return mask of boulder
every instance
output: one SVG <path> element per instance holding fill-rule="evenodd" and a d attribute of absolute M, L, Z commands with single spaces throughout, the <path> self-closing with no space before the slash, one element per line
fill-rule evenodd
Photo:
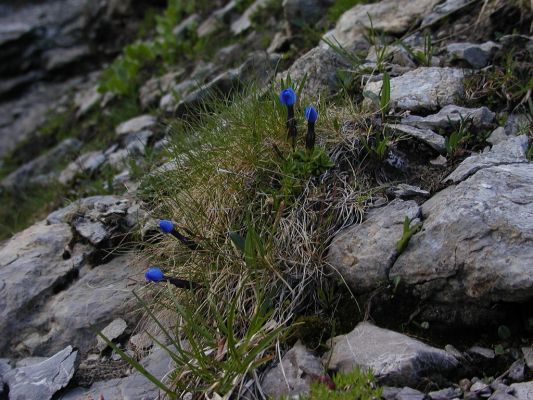
<path fill-rule="evenodd" d="M 384 207 L 370 210 L 361 224 L 350 227 L 336 236 L 329 248 L 328 261 L 336 271 L 338 271 L 354 291 L 361 293 L 370 291 L 378 287 L 389 283 L 388 274 L 397 257 L 396 243 L 402 238 L 404 218 L 408 217 L 411 221 L 419 217 L 420 209 L 416 202 L 396 199 Z"/>
<path fill-rule="evenodd" d="M 420 318 L 426 320 L 438 320 L 450 324 L 473 325 L 485 322 L 494 323 L 494 319 L 503 317 L 493 305 L 500 302 L 517 303 L 531 301 L 533 297 L 533 276 L 531 272 L 531 260 L 533 256 L 533 163 L 511 163 L 482 168 L 465 180 L 438 193 L 422 205 L 423 230 L 412 237 L 407 248 L 397 259 L 390 271 L 390 277 L 399 279 L 416 296 L 424 300 Z"/>
<path fill-rule="evenodd" d="M 320 359 L 315 356 L 303 345 L 298 341 L 283 357 L 280 363 L 266 372 L 262 380 L 261 385 L 264 393 L 270 398 L 276 399 L 288 396 L 303 395 L 308 394 L 312 381 L 324 375 L 324 368 L 321 363 Z"/>
<path fill-rule="evenodd" d="M 453 104 L 464 95 L 464 86 L 463 84 L 464 74 L 462 70 L 452 68 L 422 67 L 391 79 L 390 107 L 402 110 L 421 111 L 427 111 L 436 110 L 447 105 Z M 379 97 L 383 81 L 381 81 L 367 83 L 365 90 Z"/>
<path fill-rule="evenodd" d="M 458 60 L 464 61 L 474 68 L 479 69 L 487 66 L 489 62 L 497 51 L 502 46 L 491 41 L 482 44 L 466 43 L 452 43 L 447 45 L 446 50 L 448 53 L 451 61 Z"/>
<path fill-rule="evenodd" d="M 450 182 L 457 183 L 462 181 L 481 169 L 503 164 L 522 163 L 527 163 L 528 161 L 526 154 L 528 147 L 528 137 L 524 135 L 516 137 L 511 137 L 494 145 L 489 151 L 473 155 L 464 160 L 449 176 L 444 179 L 444 182 Z"/>
<path fill-rule="evenodd" d="M 6 374 L 5 380 L 9 388 L 9 400 L 26 400 L 31 399 L 48 400 L 52 398 L 54 394 L 66 386 L 74 375 L 76 362 L 78 351 L 73 350 L 72 346 L 68 346 L 51 357 L 41 362 L 28 366 L 14 369 Z"/>
<path fill-rule="evenodd" d="M 11 353 L 8 349 L 12 343 L 18 339 L 25 328 L 29 318 L 38 311 L 43 302 L 59 288 L 71 280 L 76 273 L 76 267 L 70 259 L 70 253 L 67 248 L 72 239 L 72 233 L 70 227 L 62 222 L 51 226 L 41 221 L 14 236 L 0 247 L 0 289 L 2 294 L 0 298 L 0 326 L 2 326 L 2 335 L 0 335 L 0 353 L 5 354 Z"/>
<path fill-rule="evenodd" d="M 402 118 L 401 123 L 423 129 L 429 129 L 436 130 L 440 129 L 445 130 L 453 129 L 463 122 L 469 122 L 474 130 L 491 128 L 495 118 L 495 113 L 491 111 L 486 107 L 482 107 L 473 109 L 452 105 L 447 105 L 441 109 L 438 113 L 423 117 L 412 115 Z"/>
<path fill-rule="evenodd" d="M 347 334 L 335 337 L 329 341 L 331 350 L 324 355 L 323 360 L 329 363 L 327 367 L 347 373 L 356 367 L 372 370 L 380 384 L 393 385 L 417 385 L 421 379 L 427 376 L 446 375 L 458 366 L 458 361 L 444 351 L 427 345 L 405 335 L 375 326 L 367 322 L 362 322 L 357 325 L 354 330 Z"/>

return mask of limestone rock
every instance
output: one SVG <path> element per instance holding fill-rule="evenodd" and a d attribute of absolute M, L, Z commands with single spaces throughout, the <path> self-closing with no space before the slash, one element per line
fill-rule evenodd
<path fill-rule="evenodd" d="M 531 273 L 531 260 L 533 256 L 533 176 L 533 164 L 529 163 L 505 164 L 481 169 L 469 178 L 438 193 L 422 205 L 422 211 L 424 223 L 422 231 L 412 237 L 407 248 L 396 261 L 390 272 L 391 277 L 399 277 L 402 283 L 413 289 L 414 293 L 437 309 L 445 310 L 454 307 L 452 316 L 445 313 L 427 315 L 422 312 L 420 318 L 446 318 L 446 323 L 473 324 L 493 318 L 495 311 L 490 308 L 491 303 L 500 302 L 516 303 L 530 301 L 533 293 L 533 277 Z"/>
<path fill-rule="evenodd" d="M 364 40 L 363 36 L 371 26 L 369 16 L 371 16 L 374 29 L 378 32 L 389 33 L 395 35 L 399 35 L 405 32 L 432 9 L 435 5 L 439 3 L 439 0 L 386 0 L 377 3 L 357 5 L 343 14 L 337 23 L 333 32 L 327 36 L 334 36 L 341 46 L 352 49 L 359 43 Z"/>
<path fill-rule="evenodd" d="M 410 125 L 400 124 L 385 124 L 385 128 L 386 127 L 397 133 L 404 134 L 408 135 L 426 144 L 435 150 L 440 153 L 446 153 L 445 138 L 429 129 L 425 128 L 420 128 L 414 127 Z"/>
<path fill-rule="evenodd" d="M 323 0 L 283 0 L 282 6 L 283 5 L 285 20 L 287 21 L 292 32 L 298 32 L 305 24 L 312 25 L 319 21 L 323 16 L 326 10 L 327 2 Z"/>
<path fill-rule="evenodd" d="M 133 374 L 124 378 L 114 379 L 107 381 L 95 382 L 89 389 L 78 388 L 72 389 L 63 394 L 61 400 L 78 400 L 81 398 L 93 398 L 97 399 L 100 395 L 107 399 L 157 399 L 159 395 L 159 390 L 154 385 L 138 372 L 134 372 Z M 142 360 L 141 363 L 148 371 L 158 379 L 163 380 L 168 373 L 172 370 L 173 366 L 172 360 L 167 352 L 160 348 L 155 348 L 153 352 Z"/>
<path fill-rule="evenodd" d="M 219 9 L 214 11 L 206 20 L 201 23 L 197 29 L 197 34 L 200 38 L 214 34 L 217 31 L 230 22 L 231 18 L 231 15 L 234 11 L 237 4 L 235 0 L 231 0 L 223 7 Z"/>
<path fill-rule="evenodd" d="M 447 105 L 441 109 L 438 113 L 424 117 L 412 115 L 402 118 L 401 123 L 424 129 L 430 129 L 434 130 L 441 129 L 445 130 L 456 127 L 463 121 L 470 122 L 474 129 L 485 129 L 491 127 L 494 121 L 495 113 L 491 111 L 486 107 L 482 107 L 474 109 L 467 108 L 454 105 Z"/>
<path fill-rule="evenodd" d="M 472 68 L 479 69 L 485 67 L 489 62 L 496 51 L 502 46 L 491 41 L 482 44 L 466 43 L 452 43 L 447 45 L 446 49 L 452 60 L 465 60 Z"/>
<path fill-rule="evenodd" d="M 165 92 L 167 94 L 176 83 L 179 77 L 183 75 L 184 70 L 177 70 L 179 71 L 169 72 L 161 77 L 149 79 L 141 88 L 139 94 L 139 99 L 142 109 L 145 110 L 156 105 Z M 150 118 L 145 118 L 147 125 L 142 127 L 141 130 L 151 126 L 148 121 L 150 121 Z"/>
<path fill-rule="evenodd" d="M 19 400 L 38 399 L 47 400 L 51 399 L 54 394 L 67 385 L 74 374 L 75 370 L 75 364 L 78 352 L 73 350 L 72 346 L 68 346 L 58 353 L 42 362 L 25 367 L 15 369 L 6 374 L 5 379 L 9 388 L 9 400 Z"/>
<path fill-rule="evenodd" d="M 281 363 L 266 372 L 261 384 L 264 393 L 269 397 L 276 399 L 289 396 L 308 394 L 312 379 L 324 375 L 324 369 L 319 359 L 312 354 L 306 347 L 298 341 L 283 357 Z"/>
<path fill-rule="evenodd" d="M 350 371 L 355 367 L 371 369 L 380 383 L 390 385 L 398 384 L 403 385 L 415 385 L 425 376 L 429 374 L 444 375 L 458 366 L 458 361 L 441 349 L 434 348 L 402 334 L 377 327 L 367 322 L 363 322 L 358 324 L 354 330 L 347 334 L 335 337 L 330 342 L 331 350 L 323 356 L 323 361 L 329 361 L 329 368 L 346 372 Z"/>
<path fill-rule="evenodd" d="M 404 220 L 407 215 L 411 220 L 418 217 L 420 213 L 420 207 L 413 201 L 405 201 L 397 199 L 386 206 L 369 211 L 362 224 L 353 226 L 345 230 L 335 238 L 329 248 L 328 261 L 343 277 L 353 290 L 357 292 L 367 292 L 389 282 L 388 273 L 397 256 L 396 243 L 402 237 Z"/>
<path fill-rule="evenodd" d="M 256 81 L 259 85 L 266 84 L 273 75 L 275 67 L 279 59 L 279 55 L 273 54 L 266 54 L 263 52 L 256 52 L 249 55 L 246 61 L 240 67 L 228 70 L 215 78 L 207 84 L 188 94 L 185 98 L 181 100 L 177 107 L 176 112 L 179 116 L 183 115 L 189 110 L 197 108 L 204 101 L 210 96 L 215 94 L 220 95 L 226 95 L 237 89 L 246 82 Z"/>
<path fill-rule="evenodd" d="M 36 158 L 20 167 L 9 175 L 0 184 L 5 188 L 11 189 L 23 187 L 29 184 L 36 178 L 45 171 L 50 171 L 57 162 L 64 160 L 81 148 L 82 144 L 79 140 L 72 138 L 63 141 L 46 153 Z"/>
<path fill-rule="evenodd" d="M 232 23 L 230 28 L 234 35 L 238 35 L 244 32 L 250 28 L 252 24 L 251 17 L 260 9 L 264 7 L 268 4 L 269 0 L 257 0 L 252 3 L 238 19 Z"/>
<path fill-rule="evenodd" d="M 427 396 L 423 393 L 417 390 L 408 387 L 404 387 L 396 396 L 396 400 L 425 400 Z"/>
<path fill-rule="evenodd" d="M 0 353 L 7 354 L 7 348 L 25 329 L 27 320 L 40 304 L 75 273 L 75 268 L 72 264 L 69 253 L 65 251 L 72 238 L 71 228 L 67 225 L 62 223 L 50 226 L 42 222 L 28 228 L 14 236 L 0 247 L 0 288 L 2 295 L 0 299 L 0 326 L 2 326 L 2 335 L 0 335 Z"/>
<path fill-rule="evenodd" d="M 422 26 L 426 26 L 435 23 L 444 18 L 450 14 L 460 9 L 464 6 L 471 2 L 471 0 L 447 0 L 435 6 L 431 12 L 425 15 L 422 21 Z"/>
<path fill-rule="evenodd" d="M 124 332 L 127 328 L 127 323 L 121 318 L 117 318 L 104 328 L 101 332 L 106 338 L 112 341 L 120 337 Z M 99 351 L 103 351 L 108 346 L 106 342 L 99 336 L 97 338 L 97 347 Z"/>
<path fill-rule="evenodd" d="M 198 26 L 201 21 L 201 17 L 198 14 L 194 13 L 189 16 L 182 21 L 175 27 L 174 28 L 172 32 L 175 36 L 179 37 L 184 35 L 189 31 L 193 29 L 197 26 Z"/>
<path fill-rule="evenodd" d="M 76 115 L 78 119 L 79 118 L 86 114 L 95 106 L 100 102 L 102 98 L 102 94 L 98 92 L 98 86 L 93 86 L 85 91 L 76 94 L 74 98 L 74 104 L 77 109 Z"/>
<path fill-rule="evenodd" d="M 68 165 L 60 174 L 58 179 L 61 184 L 66 185 L 70 184 L 78 174 L 91 174 L 95 173 L 106 160 L 106 157 L 102 151 L 97 150 L 90 152 L 81 155 L 75 160 Z"/>
<path fill-rule="evenodd" d="M 456 100 L 464 95 L 464 89 L 463 82 L 464 74 L 462 70 L 452 68 L 422 67 L 391 79 L 391 92 L 390 96 L 391 100 L 391 107 L 403 110 L 410 110 L 414 111 L 423 110 L 435 110 L 446 105 L 454 104 Z M 382 85 L 382 81 L 376 82 L 369 82 L 366 86 L 365 90 L 379 96 Z"/>
<path fill-rule="evenodd" d="M 156 125 L 157 121 L 156 118 L 150 115 L 143 115 L 136 117 L 124 122 L 118 125 L 115 130 L 118 137 L 119 136 L 131 133 L 137 132 L 151 128 Z"/>
<path fill-rule="evenodd" d="M 514 396 L 519 400 L 533 400 L 533 381 L 528 381 L 530 382 L 516 383 L 512 384 L 511 387 L 514 391 Z"/>
<path fill-rule="evenodd" d="M 503 164 L 520 163 L 527 163 L 526 153 L 528 146 L 528 139 L 526 135 L 515 137 L 511 137 L 494 145 L 490 151 L 474 155 L 469 157 L 462 162 L 444 181 L 457 183 L 462 181 L 481 169 Z"/>

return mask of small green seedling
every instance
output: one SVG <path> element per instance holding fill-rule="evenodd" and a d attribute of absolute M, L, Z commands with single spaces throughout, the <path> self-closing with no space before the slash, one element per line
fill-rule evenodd
<path fill-rule="evenodd" d="M 408 216 L 406 216 L 403 225 L 403 232 L 402 236 L 396 245 L 396 250 L 399 255 L 404 251 L 408 244 L 411 237 L 415 234 L 421 230 L 422 224 L 418 223 L 411 227 L 410 225 L 411 221 Z"/>

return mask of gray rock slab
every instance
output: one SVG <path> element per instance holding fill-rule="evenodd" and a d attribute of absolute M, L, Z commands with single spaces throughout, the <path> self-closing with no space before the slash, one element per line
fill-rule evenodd
<path fill-rule="evenodd" d="M 516 383 L 512 384 L 511 387 L 514 391 L 514 396 L 519 400 L 533 400 L 533 381 L 528 381 L 530 382 Z"/>
<path fill-rule="evenodd" d="M 425 67 L 421 67 L 397 77 L 391 79 L 390 83 L 391 87 L 390 100 L 391 98 L 391 107 L 403 110 L 419 111 L 420 110 L 436 110 L 444 106 L 452 104 L 464 96 L 464 86 L 463 84 L 464 74 L 463 70 L 454 68 Z M 364 89 L 379 97 L 382 85 L 382 81 L 376 82 L 369 82 Z"/>
<path fill-rule="evenodd" d="M 402 237 L 404 220 L 406 216 L 413 220 L 420 215 L 420 208 L 416 202 L 396 199 L 384 207 L 373 209 L 367 213 L 362 224 L 352 226 L 341 233 L 335 238 L 329 248 L 328 259 L 329 264 L 340 273 L 353 290 L 357 292 L 367 292 L 389 282 L 388 273 L 398 255 L 396 249 L 396 243 Z"/>
<path fill-rule="evenodd" d="M 421 196 L 419 197 L 429 197 L 430 195 L 429 191 L 424 190 L 419 187 L 412 185 L 402 183 L 390 188 L 387 192 L 391 193 L 394 196 L 398 198 L 405 199 Z"/>
<path fill-rule="evenodd" d="M 473 2 L 471 0 L 447 0 L 435 6 L 431 12 L 425 15 L 422 21 L 422 26 L 426 26 L 435 23 L 444 18 L 445 18 L 452 13 L 460 9 L 466 5 Z"/>
<path fill-rule="evenodd" d="M 268 4 L 269 0 L 256 0 L 248 7 L 240 17 L 231 24 L 230 29 L 234 35 L 238 35 L 244 32 L 249 29 L 252 25 L 251 17 L 260 9 Z"/>
<path fill-rule="evenodd" d="M 533 347 L 522 347 L 522 349 L 521 350 L 525 360 L 526 364 L 530 370 L 533 370 Z"/>
<path fill-rule="evenodd" d="M 130 133 L 138 132 L 144 130 L 149 129 L 155 126 L 158 120 L 153 116 L 149 115 L 142 115 L 137 117 L 136 117 L 122 123 L 116 127 L 115 131 L 118 136 L 124 135 Z"/>
<path fill-rule="evenodd" d="M 402 283 L 410 287 L 423 299 L 437 308 L 446 304 L 455 305 L 454 317 L 457 323 L 474 324 L 493 316 L 495 311 L 490 309 L 490 304 L 496 302 L 525 302 L 531 300 L 533 295 L 533 276 L 530 271 L 533 253 L 533 163 L 520 163 L 516 164 L 493 166 L 482 169 L 461 183 L 442 190 L 422 205 L 422 212 L 424 223 L 422 231 L 412 237 L 406 250 L 399 256 L 390 272 L 391 277 L 399 277 Z M 473 314 L 468 312 L 470 305 L 480 309 Z M 443 313 L 441 317 L 447 315 L 446 322 L 451 323 L 449 314 Z"/>
<path fill-rule="evenodd" d="M 92 326 L 101 330 L 116 318 L 122 318 L 129 324 L 134 325 L 138 319 L 137 302 L 132 292 L 134 282 L 129 278 L 143 271 L 134 263 L 134 255 L 125 255 L 115 258 L 105 264 L 97 266 L 87 271 L 76 281 L 66 289 L 53 296 L 43 307 L 41 312 L 25 325 L 25 331 L 19 336 L 20 343 L 18 347 L 20 351 L 37 354 L 52 352 L 68 344 L 75 346 L 82 352 L 86 352 L 96 346 L 97 341 Z"/>
<path fill-rule="evenodd" d="M 479 170 L 493 166 L 517 163 L 528 163 L 526 155 L 528 144 L 528 137 L 524 135 L 521 136 L 511 137 L 494 145 L 489 151 L 471 156 L 464 160 L 449 176 L 444 179 L 444 182 L 450 182 L 457 183 L 464 180 Z"/>
<path fill-rule="evenodd" d="M 323 356 L 323 360 L 329 363 L 328 367 L 337 370 L 347 372 L 356 367 L 371 369 L 380 383 L 391 385 L 399 384 L 404 385 L 415 385 L 427 374 L 445 374 L 457 367 L 458 361 L 444 351 L 427 345 L 419 341 L 399 333 L 377 327 L 367 322 L 362 322 L 350 333 L 333 338 L 330 343 L 331 350 Z"/>
<path fill-rule="evenodd" d="M 76 175 L 81 174 L 92 174 L 96 172 L 104 163 L 106 161 L 106 157 L 102 151 L 96 150 L 81 155 L 75 160 L 70 163 L 59 175 L 58 181 L 64 185 L 67 185 L 72 182 Z"/>
<path fill-rule="evenodd" d="M 105 327 L 101 332 L 105 337 L 111 341 L 113 341 L 118 338 L 124 333 L 127 328 L 127 322 L 121 318 L 117 318 Z M 109 346 L 107 344 L 99 335 L 97 338 L 97 344 L 96 346 L 99 351 L 102 351 Z"/>
<path fill-rule="evenodd" d="M 386 127 L 397 133 L 404 134 L 408 135 L 426 144 L 435 150 L 440 153 L 446 153 L 445 138 L 429 129 L 425 128 L 418 128 L 410 125 L 400 124 L 385 124 Z"/>
<path fill-rule="evenodd" d="M 65 251 L 72 239 L 72 233 L 69 226 L 62 223 L 50 226 L 41 221 L 14 236 L 0 247 L 0 324 L 2 331 L 0 338 L 0 352 L 4 354 L 8 353 L 8 347 L 21 333 L 25 327 L 27 321 L 45 299 L 52 295 L 55 288 L 63 284 L 75 271 L 75 267 Z"/>
<path fill-rule="evenodd" d="M 133 374 L 125 378 L 115 379 L 94 383 L 89 389 L 78 388 L 72 389 L 63 394 L 60 400 L 78 400 L 92 397 L 98 399 L 101 394 L 105 399 L 144 400 L 156 400 L 160 398 L 159 390 L 148 380 L 138 372 L 134 372 Z M 160 348 L 155 348 L 152 353 L 142 360 L 141 363 L 150 373 L 160 380 L 164 380 L 165 376 L 173 370 L 173 363 L 168 353 Z"/>
<path fill-rule="evenodd" d="M 404 387 L 396 396 L 396 400 L 422 400 L 426 399 L 426 395 L 418 390 L 407 387 Z"/>
<path fill-rule="evenodd" d="M 454 105 L 447 105 L 441 109 L 438 113 L 424 117 L 412 115 L 406 117 L 401 120 L 402 124 L 410 125 L 415 127 L 435 130 L 440 129 L 452 129 L 458 126 L 462 121 L 469 122 L 476 129 L 485 129 L 491 127 L 494 121 L 495 113 L 491 111 L 486 107 L 474 108 L 467 108 Z"/>
<path fill-rule="evenodd" d="M 265 394 L 270 398 L 278 399 L 286 396 L 303 395 L 309 393 L 311 381 L 315 378 L 324 375 L 324 369 L 319 358 L 315 356 L 303 345 L 298 341 L 283 357 L 280 363 L 265 373 L 262 381 L 261 386 Z"/>
<path fill-rule="evenodd" d="M 47 400 L 51 399 L 54 394 L 67 385 L 74 374 L 75 370 L 75 364 L 78 352 L 73 350 L 72 346 L 68 346 L 53 356 L 39 363 L 24 367 L 15 369 L 7 373 L 5 378 L 9 389 L 9 400 L 27 400 L 32 399 Z"/>
<path fill-rule="evenodd" d="M 478 69 L 485 67 L 492 58 L 494 54 L 502 46 L 494 42 L 490 41 L 482 44 L 466 43 L 452 43 L 447 45 L 446 50 L 452 60 L 457 60 L 457 59 L 466 61 L 471 67 Z"/>
<path fill-rule="evenodd" d="M 82 142 L 76 139 L 72 138 L 63 141 L 46 153 L 23 165 L 3 179 L 0 185 L 7 188 L 14 188 L 23 187 L 29 183 L 31 179 L 46 171 L 50 171 L 59 162 L 66 159 L 82 147 Z"/>

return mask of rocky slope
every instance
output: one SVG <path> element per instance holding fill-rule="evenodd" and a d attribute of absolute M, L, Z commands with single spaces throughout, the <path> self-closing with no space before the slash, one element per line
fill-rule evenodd
<path fill-rule="evenodd" d="M 0 244 L 0 399 L 154 399 L 163 394 L 95 333 L 102 332 L 162 382 L 178 362 L 150 338 L 161 334 L 145 321 L 137 297 L 157 296 L 142 277 L 152 256 L 144 245 L 160 241 L 155 218 L 164 216 L 149 203 L 142 180 L 178 170 L 183 160 L 168 150 L 175 124 L 186 123 L 205 112 L 206 100 L 237 94 L 253 84 L 266 91 L 271 81 L 303 82 L 302 96 L 332 99 L 321 111 L 334 113 L 336 96 L 350 99 L 337 128 L 338 140 L 327 149 L 339 172 L 357 187 L 356 172 L 373 185 L 360 204 L 350 199 L 343 228 L 331 240 L 321 266 L 329 282 L 341 281 L 365 307 L 364 317 L 350 311 L 341 317 L 349 328 L 327 337 L 312 351 L 309 343 L 284 341 L 272 361 L 248 377 L 244 398 L 260 398 L 307 394 L 312 382 L 323 381 L 331 372 L 348 372 L 355 367 L 372 370 L 385 400 L 506 399 L 531 400 L 533 393 L 533 199 L 531 70 L 533 63 L 532 8 L 525 2 L 441 0 L 388 0 L 350 6 L 336 22 L 326 19 L 339 2 L 286 0 L 280 3 L 258 0 L 254 2 L 219 2 L 217 8 L 191 12 L 172 26 L 173 35 L 206 47 L 192 54 L 183 44 L 183 60 L 168 65 L 162 73 L 149 63 L 134 85 L 134 109 L 123 113 L 124 96 L 97 91 L 95 70 L 122 42 L 101 38 L 113 36 L 136 11 L 135 5 L 111 1 L 88 7 L 85 1 L 30 3 L 16 7 L 0 4 L 0 52 L 9 62 L 2 64 L 0 154 L 5 155 L 42 125 L 51 107 L 67 109 L 70 135 L 54 137 L 37 156 L 10 169 L 0 182 L 3 195 L 32 194 L 36 187 L 59 185 L 60 197 L 74 199 Z M 311 25 L 325 40 L 305 40 Z M 90 186 L 98 195 L 75 199 Z M 379 135 L 387 138 L 384 152 L 378 153 Z"/>

